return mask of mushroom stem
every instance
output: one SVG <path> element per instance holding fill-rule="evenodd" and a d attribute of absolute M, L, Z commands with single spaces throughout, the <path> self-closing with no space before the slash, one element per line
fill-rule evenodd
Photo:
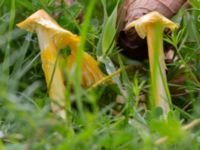
<path fill-rule="evenodd" d="M 164 60 L 163 43 L 163 31 L 164 29 L 160 23 L 156 23 L 154 24 L 150 24 L 147 28 L 147 41 L 148 45 L 149 61 L 150 65 L 151 81 L 151 106 L 153 107 L 158 106 L 162 107 L 164 114 L 166 114 L 168 113 L 170 109 L 169 110 L 170 96 L 169 98 L 167 94 L 169 91 L 168 86 L 164 86 L 167 85 L 167 81 L 165 71 L 166 68 Z"/>
<path fill-rule="evenodd" d="M 62 73 L 59 67 L 56 66 L 58 65 L 57 63 L 58 51 L 53 41 L 52 41 L 50 33 L 44 29 L 41 28 L 37 28 L 36 32 L 37 32 L 38 39 L 41 52 L 42 67 L 44 72 L 47 85 L 50 97 L 56 102 L 52 103 L 51 103 L 53 111 L 54 112 L 55 112 L 60 116 L 65 119 L 66 117 L 65 112 L 63 108 L 65 107 L 64 100 L 64 94 L 65 89 L 64 82 L 63 78 Z"/>
<path fill-rule="evenodd" d="M 168 113 L 170 109 L 171 100 L 168 87 L 167 85 L 167 81 L 165 71 L 166 68 L 164 60 L 163 43 L 163 32 L 166 27 L 172 30 L 173 30 L 179 26 L 177 25 L 159 13 L 155 11 L 143 16 L 127 25 L 126 30 L 131 29 L 129 28 L 135 27 L 136 30 L 139 36 L 144 39 L 147 35 L 147 39 L 149 58 L 151 77 L 151 105 L 153 108 L 157 106 L 162 107 L 163 111 L 165 117 Z"/>

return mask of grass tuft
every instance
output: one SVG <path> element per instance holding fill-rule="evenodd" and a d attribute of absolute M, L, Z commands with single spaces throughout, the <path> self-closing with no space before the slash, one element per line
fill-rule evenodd
<path fill-rule="evenodd" d="M 104 0 L 99 1 L 93 0 L 78 0 L 73 6 L 65 6 L 63 1 L 59 6 L 54 4 L 55 0 L 47 0 L 33 1 L 25 0 L 21 1 L 17 0 L 0 0 L 0 116 L 0 149 L 17 150 L 41 150 L 45 149 L 50 150 L 75 150 L 79 149 L 86 150 L 90 149 L 95 150 L 110 150 L 139 149 L 149 150 L 152 149 L 170 149 L 183 150 L 191 149 L 198 150 L 200 146 L 199 138 L 200 132 L 199 120 L 200 116 L 199 110 L 200 106 L 200 25 L 199 21 L 200 11 L 199 0 L 189 0 L 192 6 L 189 10 L 183 9 L 172 19 L 181 25 L 179 30 L 173 32 L 171 36 L 165 36 L 164 41 L 172 45 L 175 50 L 175 55 L 171 63 L 167 65 L 168 71 L 167 77 L 172 101 L 172 107 L 167 119 L 162 116 L 162 110 L 159 108 L 150 109 L 149 96 L 150 83 L 149 70 L 149 65 L 145 62 L 136 63 L 121 56 L 120 51 L 116 44 L 115 39 L 118 33 L 118 25 L 116 25 L 117 15 L 117 8 L 121 1 L 111 0 L 108 1 Z M 53 16 L 59 24 L 73 32 L 81 35 L 81 42 L 79 48 L 76 67 L 74 71 L 71 75 L 65 72 L 66 87 L 65 96 L 67 103 L 65 110 L 70 116 L 68 120 L 64 120 L 55 115 L 51 110 L 50 103 L 52 102 L 48 96 L 43 72 L 41 67 L 40 54 L 36 34 L 29 34 L 17 28 L 15 24 L 23 20 L 38 9 L 44 9 Z M 82 57 L 84 51 L 88 52 L 99 61 L 99 65 L 104 73 L 108 75 L 89 89 L 85 89 L 81 87 L 80 78 Z M 84 22 L 77 21 L 77 17 L 82 10 L 84 13 Z M 59 15 L 55 18 L 57 11 Z"/>

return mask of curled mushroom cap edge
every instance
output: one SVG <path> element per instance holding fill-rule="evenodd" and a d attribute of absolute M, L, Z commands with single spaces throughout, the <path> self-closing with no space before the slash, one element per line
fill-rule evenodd
<path fill-rule="evenodd" d="M 39 10 L 35 13 L 33 14 L 25 20 L 17 24 L 18 27 L 26 30 L 30 32 L 38 31 L 37 30 L 37 28 L 41 28 L 42 30 L 46 30 L 51 33 L 52 38 L 55 44 L 58 49 L 66 47 L 67 45 L 72 46 L 75 44 L 79 43 L 80 39 L 80 37 L 67 30 L 66 30 L 59 26 L 57 22 L 46 13 L 43 9 Z"/>
<path fill-rule="evenodd" d="M 154 11 L 150 13 L 146 15 L 145 15 L 138 19 L 133 21 L 134 22 L 129 23 L 125 28 L 125 30 L 129 30 L 130 28 L 135 27 L 136 30 L 139 36 L 143 39 L 146 37 L 146 30 L 147 26 L 152 25 L 150 24 L 160 23 L 164 28 L 168 28 L 172 30 L 173 30 L 179 27 L 178 25 L 165 17 L 158 12 Z"/>

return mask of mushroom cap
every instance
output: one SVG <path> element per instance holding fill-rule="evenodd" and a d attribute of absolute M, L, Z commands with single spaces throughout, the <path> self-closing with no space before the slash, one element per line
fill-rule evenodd
<path fill-rule="evenodd" d="M 171 21 L 165 17 L 161 14 L 155 11 L 151 12 L 130 23 L 126 26 L 125 30 L 127 30 L 133 27 L 135 27 L 135 29 L 140 37 L 143 39 L 146 37 L 147 27 L 150 25 L 158 23 L 164 27 L 162 28 L 168 28 L 172 30 L 176 29 L 177 27 L 178 29 L 178 25 L 175 23 Z"/>
<path fill-rule="evenodd" d="M 39 10 L 30 16 L 25 20 L 17 24 L 17 26 L 28 31 L 33 32 L 37 30 L 37 28 L 42 28 L 47 30 L 52 35 L 51 39 L 52 38 L 57 48 L 64 48 L 65 46 L 75 44 L 79 42 L 80 40 L 79 36 L 76 35 L 67 30 L 63 29 L 62 27 L 58 25 L 58 23 L 43 10 L 41 10 L 43 9 Z"/>

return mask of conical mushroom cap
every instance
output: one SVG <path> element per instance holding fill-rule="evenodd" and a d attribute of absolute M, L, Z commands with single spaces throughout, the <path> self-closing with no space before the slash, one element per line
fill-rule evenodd
<path fill-rule="evenodd" d="M 155 11 L 150 13 L 149 13 L 134 21 L 127 25 L 125 29 L 127 30 L 133 27 L 135 27 L 135 29 L 140 37 L 144 39 L 146 37 L 147 27 L 153 24 L 160 23 L 163 27 L 164 28 L 168 28 L 172 30 L 173 30 L 179 27 L 178 26 L 178 25 L 168 19 L 159 13 Z"/>
<path fill-rule="evenodd" d="M 39 10 L 33 14 L 25 20 L 18 24 L 16 25 L 19 27 L 28 31 L 33 32 L 37 30 L 37 28 L 41 28 L 45 29 L 51 33 L 52 37 L 51 37 L 54 41 L 55 44 L 57 48 L 62 48 L 68 45 L 75 44 L 79 42 L 80 40 L 79 36 L 78 36 L 74 34 L 69 31 L 66 30 L 59 26 L 55 20 L 51 17 L 43 10 Z"/>

